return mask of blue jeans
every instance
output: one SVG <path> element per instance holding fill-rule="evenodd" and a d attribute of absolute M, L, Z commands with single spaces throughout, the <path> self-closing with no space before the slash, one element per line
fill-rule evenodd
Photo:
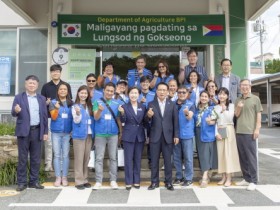
<path fill-rule="evenodd" d="M 174 164 L 176 171 L 176 179 L 182 179 L 183 177 L 182 163 L 182 159 L 184 160 L 184 164 L 185 168 L 184 175 L 185 180 L 190 180 L 190 182 L 193 178 L 193 138 L 189 139 L 180 139 L 180 142 L 176 145 L 174 146 L 173 153 L 173 158 Z"/>
<path fill-rule="evenodd" d="M 54 156 L 54 164 L 55 176 L 57 177 L 61 177 L 61 170 L 62 172 L 62 176 L 67 178 L 69 166 L 69 159 L 70 141 L 69 143 L 70 138 L 70 134 L 66 133 L 51 133 L 52 139 L 52 144 Z M 62 165 L 61 163 L 62 160 Z"/>

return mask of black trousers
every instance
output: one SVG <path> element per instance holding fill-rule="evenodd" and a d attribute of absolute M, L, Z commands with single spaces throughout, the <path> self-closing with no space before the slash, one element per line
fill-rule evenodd
<path fill-rule="evenodd" d="M 38 182 L 40 166 L 41 158 L 41 145 L 42 141 L 40 139 L 40 127 L 30 130 L 29 135 L 26 137 L 17 137 L 18 147 L 18 160 L 17 175 L 17 179 L 18 185 L 27 185 L 27 171 L 28 157 L 28 153 L 30 156 L 30 173 L 29 184 L 32 185 L 36 184 Z"/>
<path fill-rule="evenodd" d="M 160 139 L 158 142 L 154 143 L 150 142 L 151 162 L 151 182 L 154 183 L 159 183 L 159 164 L 160 154 L 162 153 L 164 161 L 164 163 L 165 183 L 172 183 L 172 161 L 171 161 L 173 150 L 173 140 L 171 144 L 166 143 L 166 141 L 163 134 L 162 134 Z"/>

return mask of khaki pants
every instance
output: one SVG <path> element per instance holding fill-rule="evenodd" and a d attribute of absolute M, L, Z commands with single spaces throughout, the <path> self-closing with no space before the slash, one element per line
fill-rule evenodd
<path fill-rule="evenodd" d="M 92 139 L 90 134 L 89 136 L 88 134 L 87 139 L 83 140 L 77 139 L 73 139 L 74 157 L 74 165 L 75 181 L 75 185 L 81 185 L 87 183 L 88 183 L 88 164 L 90 156 L 90 153 L 92 145 Z"/>

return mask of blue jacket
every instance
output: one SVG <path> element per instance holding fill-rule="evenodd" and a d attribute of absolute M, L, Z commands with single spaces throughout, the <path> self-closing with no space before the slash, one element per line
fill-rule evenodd
<path fill-rule="evenodd" d="M 146 102 L 141 104 L 145 105 L 146 109 L 148 107 L 148 103 L 154 100 L 155 96 L 155 93 L 151 91 L 149 91 L 146 96 Z M 143 93 L 141 93 L 138 99 L 138 101 L 139 103 L 144 96 Z"/>
<path fill-rule="evenodd" d="M 13 117 L 17 117 L 16 123 L 15 134 L 17 136 L 22 137 L 26 137 L 29 135 L 30 129 L 30 111 L 28 101 L 26 91 L 15 96 L 12 107 L 11 113 Z M 37 99 L 39 104 L 40 122 L 40 140 L 43 140 L 43 136 L 48 134 L 48 114 L 45 97 L 39 94 L 37 94 Z M 21 107 L 21 111 L 18 113 L 15 112 L 14 108 L 17 104 Z"/>
<path fill-rule="evenodd" d="M 124 115 L 120 117 L 121 121 L 124 125 L 122 135 L 122 140 L 128 142 L 137 142 L 135 141 L 141 142 L 145 141 L 144 122 L 145 115 L 146 113 L 146 108 L 143 104 L 139 103 L 138 104 L 137 115 L 136 115 L 132 106 L 130 102 L 122 106 L 124 109 Z"/>
<path fill-rule="evenodd" d="M 152 91 L 155 92 L 156 92 L 156 88 L 157 86 L 160 82 L 164 82 L 164 83 L 168 84 L 168 82 L 172 79 L 174 79 L 174 75 L 172 74 L 171 73 L 168 77 L 160 78 L 162 77 L 157 77 L 156 83 L 154 87 L 153 89 L 152 87 Z"/>
<path fill-rule="evenodd" d="M 71 133 L 72 129 L 72 123 L 73 119 L 71 109 L 71 107 L 60 106 L 57 119 L 55 120 L 52 119 L 51 122 L 50 126 L 51 132 L 58 133 Z M 56 104 L 57 100 L 56 101 L 55 99 L 51 101 L 53 102 L 51 103 Z M 63 118 L 63 114 L 66 114 L 67 116 L 67 118 Z"/>
<path fill-rule="evenodd" d="M 95 122 L 93 116 L 90 116 L 86 111 L 83 106 L 79 104 L 79 106 L 81 110 L 81 120 L 79 123 L 75 123 L 73 119 L 73 121 L 72 126 L 73 124 L 72 135 L 73 139 L 79 139 L 84 140 L 87 138 L 88 132 L 88 128 L 89 122 L 91 123 L 92 137 L 94 138 L 94 127 Z M 77 104 L 73 105 L 76 106 L 76 105 Z"/>
<path fill-rule="evenodd" d="M 189 100 L 187 100 L 181 107 L 179 111 L 179 138 L 182 139 L 190 139 L 194 137 L 194 118 L 193 118 L 189 120 L 186 117 L 183 110 L 184 110 L 187 106 L 189 110 L 193 111 L 194 105 L 194 103 Z"/>
<path fill-rule="evenodd" d="M 127 78 L 128 84 L 129 89 L 130 87 L 137 86 L 140 90 L 140 77 L 138 75 L 137 69 L 131 69 L 129 70 L 128 71 Z M 151 71 L 145 68 L 143 70 L 143 76 L 148 76 L 152 79 L 153 76 L 152 75 Z"/>
<path fill-rule="evenodd" d="M 208 125 L 206 121 L 206 119 L 212 112 L 214 107 L 213 106 L 209 106 L 204 112 L 202 116 L 201 123 L 200 128 L 201 126 L 201 130 L 200 141 L 203 142 L 211 142 L 215 141 L 215 125 Z M 197 122 L 198 112 L 199 114 L 199 109 L 197 109 L 195 115 L 195 122 Z"/>
<path fill-rule="evenodd" d="M 112 135 L 117 135 L 119 131 L 118 126 L 110 112 L 107 107 L 105 103 L 100 99 L 99 100 L 98 98 L 97 103 L 102 105 L 104 108 L 99 119 L 97 120 L 95 120 L 95 134 L 98 135 L 98 134 L 101 135 L 107 134 Z M 119 104 L 117 100 L 113 99 L 111 99 L 111 103 L 110 106 L 116 117 L 118 116 L 118 108 L 120 104 Z"/>
<path fill-rule="evenodd" d="M 196 92 L 194 91 L 192 91 L 190 98 L 191 101 L 196 105 L 197 105 L 196 102 Z M 199 92 L 200 94 L 203 90 L 204 92 L 204 88 L 200 86 L 197 86 L 198 89 L 199 87 Z M 189 90 L 191 88 L 191 84 L 187 84 L 186 86 Z"/>

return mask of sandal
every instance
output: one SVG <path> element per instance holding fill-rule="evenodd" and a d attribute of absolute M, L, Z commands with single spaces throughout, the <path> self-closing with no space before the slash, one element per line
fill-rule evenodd
<path fill-rule="evenodd" d="M 200 185 L 201 188 L 206 188 L 208 185 L 209 181 L 208 177 L 207 179 L 202 179 Z"/>

